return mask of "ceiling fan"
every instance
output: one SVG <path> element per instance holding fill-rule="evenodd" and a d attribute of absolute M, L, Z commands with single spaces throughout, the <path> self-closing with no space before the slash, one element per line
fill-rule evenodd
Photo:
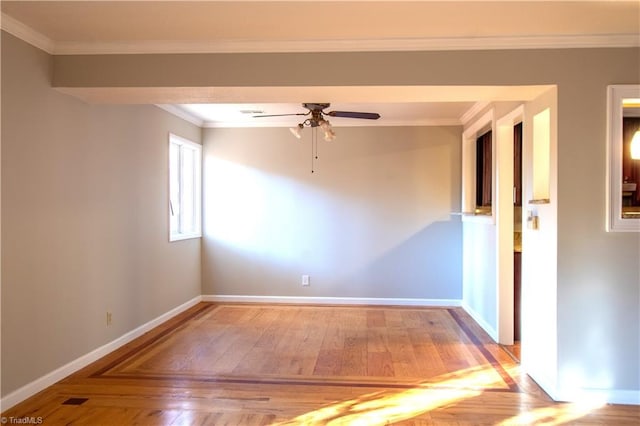
<path fill-rule="evenodd" d="M 309 111 L 304 113 L 277 114 L 263 115 L 253 115 L 254 118 L 285 116 L 311 116 L 289 130 L 300 140 L 304 126 L 313 128 L 320 127 L 324 132 L 324 138 L 328 141 L 335 139 L 335 133 L 332 128 L 330 122 L 324 116 L 330 117 L 349 118 L 375 120 L 380 118 L 380 114 L 376 113 L 345 111 L 334 111 L 324 112 L 331 105 L 328 103 L 304 103 L 301 105 Z"/>

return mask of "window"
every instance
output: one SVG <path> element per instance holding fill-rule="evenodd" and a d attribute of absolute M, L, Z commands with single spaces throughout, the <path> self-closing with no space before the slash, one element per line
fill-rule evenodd
<path fill-rule="evenodd" d="M 640 232 L 640 159 L 635 159 L 631 147 L 635 134 L 640 128 L 640 85 L 614 85 L 608 87 L 608 109 L 607 126 L 608 130 L 607 207 L 607 231 L 623 231 Z"/>
<path fill-rule="evenodd" d="M 467 127 L 465 129 L 462 136 L 462 221 L 469 221 L 489 223 L 495 223 L 495 212 L 492 205 L 495 192 L 495 154 L 496 148 L 493 140 L 495 132 L 494 121 L 494 109 L 492 108 Z"/>
<path fill-rule="evenodd" d="M 515 207 L 522 207 L 522 192 L 523 176 L 522 172 L 523 164 L 523 158 L 522 154 L 523 146 L 523 124 L 521 122 L 514 125 L 513 129 L 514 139 L 514 146 L 513 150 L 514 164 L 513 181 L 514 179 L 513 194 L 513 202 Z"/>
<path fill-rule="evenodd" d="M 475 212 L 482 214 L 491 214 L 492 202 L 492 132 L 488 131 L 476 139 L 476 201 Z"/>
<path fill-rule="evenodd" d="M 201 237 L 201 146 L 197 144 L 170 133 L 169 142 L 169 209 L 170 241 L 174 241 Z"/>

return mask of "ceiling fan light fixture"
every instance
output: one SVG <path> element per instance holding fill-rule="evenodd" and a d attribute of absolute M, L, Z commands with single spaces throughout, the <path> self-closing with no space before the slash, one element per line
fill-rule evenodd
<path fill-rule="evenodd" d="M 305 126 L 310 127 L 315 130 L 313 134 L 315 139 L 316 131 L 318 126 L 324 131 L 324 140 L 331 141 L 335 139 L 336 135 L 329 121 L 325 119 L 325 116 L 346 118 L 364 119 L 375 120 L 380 118 L 380 114 L 374 113 L 347 111 L 335 111 L 325 112 L 323 111 L 331 105 L 328 103 L 302 103 L 303 107 L 309 111 L 305 113 L 255 115 L 252 116 L 255 118 L 289 116 L 311 116 L 296 126 L 289 129 L 296 138 L 302 139 L 302 131 Z M 246 112 L 258 112 L 258 110 L 246 110 Z"/>
<path fill-rule="evenodd" d="M 302 135 L 302 131 L 304 127 L 303 124 L 299 123 L 296 127 L 293 127 L 289 129 L 294 136 L 298 139 L 301 139 Z"/>
<path fill-rule="evenodd" d="M 318 122 L 318 125 L 325 131 L 329 130 L 332 127 L 329 121 L 323 119 Z"/>
<path fill-rule="evenodd" d="M 325 141 L 332 141 L 334 140 L 336 136 L 335 132 L 331 129 L 330 128 L 324 131 L 324 137 Z"/>
<path fill-rule="evenodd" d="M 330 141 L 334 140 L 336 136 L 329 121 L 327 120 L 322 120 L 319 122 L 319 126 L 324 132 L 324 137 L 325 141 Z"/>

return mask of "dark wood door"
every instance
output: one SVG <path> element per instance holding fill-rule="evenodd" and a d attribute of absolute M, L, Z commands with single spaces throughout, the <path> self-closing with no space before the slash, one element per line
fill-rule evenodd
<path fill-rule="evenodd" d="M 514 205 L 518 206 L 522 206 L 522 129 L 522 123 L 519 123 L 514 126 Z"/>

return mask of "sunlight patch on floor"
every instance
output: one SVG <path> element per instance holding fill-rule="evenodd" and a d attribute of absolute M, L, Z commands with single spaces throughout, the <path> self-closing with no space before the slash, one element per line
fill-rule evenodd
<path fill-rule="evenodd" d="M 386 391 L 363 395 L 353 399 L 336 403 L 301 415 L 280 425 L 298 424 L 320 424 L 334 425 L 339 424 L 362 425 L 383 425 L 412 418 L 448 404 L 480 395 L 484 389 L 495 384 L 496 376 L 492 366 L 483 366 L 459 371 L 443 377 L 442 380 L 419 384 L 413 388 L 402 391 Z"/>
<path fill-rule="evenodd" d="M 587 415 L 593 411 L 598 409 L 605 405 L 603 402 L 591 401 L 593 402 L 587 402 L 560 404 L 552 406 L 539 408 L 530 410 L 505 420 L 498 424 L 498 426 L 523 425 L 551 426 L 562 425 L 574 421 Z"/>

